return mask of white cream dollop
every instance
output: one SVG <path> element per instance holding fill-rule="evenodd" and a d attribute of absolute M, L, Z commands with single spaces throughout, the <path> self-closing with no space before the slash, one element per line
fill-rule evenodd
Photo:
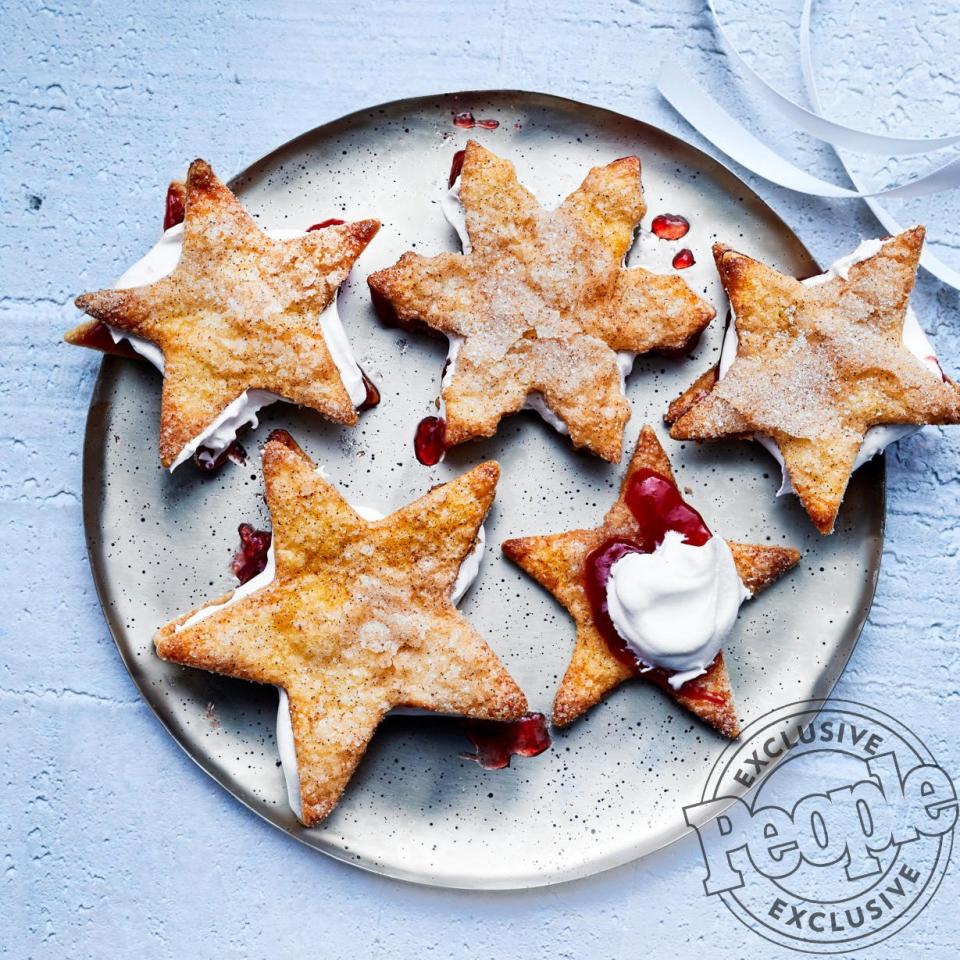
<path fill-rule="evenodd" d="M 298 818 L 302 820 L 302 806 L 299 775 L 288 696 L 284 688 L 278 688 L 279 698 L 276 731 L 276 742 L 284 776 L 289 806 Z M 269 585 L 274 579 L 276 570 L 274 545 L 271 541 L 264 570 L 260 573 L 235 589 L 232 595 L 222 603 L 209 605 L 200 609 L 178 627 L 178 632 L 205 619 L 214 613 L 233 605 L 244 598 Z M 476 542 L 469 553 L 464 557 L 451 590 L 450 599 L 454 605 L 458 604 L 478 576 L 486 539 L 485 528 L 482 523 L 478 530 Z M 364 505 L 351 504 L 352 508 L 364 519 L 373 522 L 381 519 L 385 516 L 382 512 Z M 394 713 L 419 713 L 398 708 Z M 323 468 L 319 467 L 317 471 L 323 475 Z"/>
<path fill-rule="evenodd" d="M 255 429 L 258 424 L 258 413 L 263 407 L 283 398 L 269 390 L 249 389 L 232 401 L 204 431 L 187 443 L 170 467 L 171 472 L 191 457 L 200 446 L 208 447 L 215 455 L 230 446 L 240 429 L 248 424 Z M 354 357 L 337 309 L 337 297 L 321 314 L 319 320 L 326 344 L 350 399 L 356 408 L 366 400 L 366 388 L 361 371 Z M 116 284 L 117 290 L 149 285 L 170 274 L 178 264 L 183 244 L 183 223 L 166 230 L 153 248 L 123 274 Z M 134 351 L 163 372 L 164 364 L 162 352 L 157 345 L 144 338 L 107 325 L 114 343 L 126 341 Z M 272 239 L 287 240 L 302 236 L 305 232 L 287 229 L 273 229 L 265 231 Z"/>
<path fill-rule="evenodd" d="M 441 197 L 441 209 L 446 219 L 458 234 L 463 254 L 471 254 L 472 247 L 466 225 L 465 210 L 460 198 L 460 189 L 461 179 L 459 174 L 453 185 Z M 560 434 L 568 436 L 569 430 L 565 422 L 548 406 L 544 397 L 538 392 L 527 395 L 521 409 L 533 410 L 547 423 Z M 455 334 L 448 334 L 448 353 L 441 385 L 441 391 L 447 386 L 453 375 L 458 355 L 463 343 L 464 338 Z M 620 380 L 621 393 L 625 396 L 625 379 L 632 370 L 637 354 L 631 351 L 617 351 L 616 359 Z"/>
<path fill-rule="evenodd" d="M 879 454 L 889 445 L 918 431 L 922 427 L 909 424 L 905 425 L 880 425 L 869 428 L 864 437 L 853 467 L 853 472 Z M 902 335 L 902 345 L 941 379 L 943 374 L 932 345 L 920 325 L 914 309 L 908 305 Z M 818 286 L 837 277 L 848 278 L 851 267 L 875 255 L 887 241 L 879 239 L 868 239 L 861 242 L 853 252 L 835 261 L 825 273 L 802 280 L 805 286 Z M 731 305 L 731 318 L 724 335 L 718 367 L 718 378 L 722 379 L 728 372 L 736 357 L 738 342 L 735 316 Z M 781 485 L 776 495 L 780 496 L 795 492 L 786 469 L 782 455 L 775 441 L 769 436 L 755 434 L 754 438 L 779 462 L 782 477 Z"/>
<path fill-rule="evenodd" d="M 616 631 L 638 658 L 649 667 L 672 671 L 669 681 L 673 689 L 706 672 L 732 629 L 743 601 L 752 596 L 740 579 L 729 547 L 722 538 L 715 536 L 699 547 L 685 543 L 683 535 L 676 531 L 669 531 L 653 553 L 628 553 L 613 564 L 606 587 L 609 614 Z"/>

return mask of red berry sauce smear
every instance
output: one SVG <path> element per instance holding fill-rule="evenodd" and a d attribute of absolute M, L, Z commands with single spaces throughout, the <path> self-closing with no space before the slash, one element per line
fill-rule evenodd
<path fill-rule="evenodd" d="M 689 268 L 695 264 L 694 256 L 691 250 L 686 247 L 676 253 L 672 260 L 672 264 L 673 268 L 679 270 Z"/>
<path fill-rule="evenodd" d="M 185 189 L 182 184 L 174 182 L 169 185 L 166 196 L 163 229 L 165 231 L 183 222 L 185 217 Z"/>
<path fill-rule="evenodd" d="M 331 226 L 339 225 L 343 225 L 346 221 L 336 218 L 332 218 L 312 225 L 307 228 L 307 232 L 317 231 Z"/>
<path fill-rule="evenodd" d="M 616 630 L 609 615 L 606 592 L 611 569 L 618 560 L 630 553 L 652 553 L 663 540 L 668 530 L 683 534 L 685 543 L 696 546 L 704 545 L 713 536 L 700 514 L 683 500 L 676 485 L 664 476 L 649 469 L 641 468 L 635 472 L 628 483 L 624 500 L 639 525 L 633 537 L 621 536 L 610 538 L 599 545 L 587 556 L 584 567 L 584 585 L 597 628 L 614 657 L 633 671 L 663 687 L 667 686 L 670 672 L 657 668 L 651 670 L 639 660 Z M 695 679 L 683 685 L 683 693 L 722 703 L 710 693 L 699 691 Z"/>
<path fill-rule="evenodd" d="M 464 722 L 464 733 L 477 750 L 476 754 L 461 753 L 461 758 L 475 762 L 486 770 L 499 770 L 510 766 L 511 756 L 534 757 L 546 751 L 552 744 L 544 714 L 535 712 L 526 714 L 517 720 L 510 722 L 472 720 Z"/>
<path fill-rule="evenodd" d="M 363 411 L 374 408 L 380 403 L 381 397 L 379 389 L 366 373 L 362 369 L 360 370 L 366 392 L 366 396 L 363 402 L 357 408 L 358 411 Z"/>
<path fill-rule="evenodd" d="M 216 451 L 208 447 L 202 446 L 197 449 L 193 457 L 194 462 L 198 469 L 205 473 L 212 473 L 220 469 L 228 460 L 238 465 L 244 465 L 247 461 L 246 451 L 240 443 L 234 440 L 229 446 L 220 451 Z"/>
<path fill-rule="evenodd" d="M 415 431 L 414 444 L 415 455 L 420 463 L 426 466 L 434 466 L 441 460 L 446 449 L 445 440 L 446 422 L 442 417 L 428 416 L 419 422 Z"/>
<path fill-rule="evenodd" d="M 77 345 L 83 346 L 109 353 L 133 359 L 143 359 L 140 355 L 136 353 L 125 339 L 115 342 L 106 323 L 98 321 L 73 341 Z"/>
<path fill-rule="evenodd" d="M 240 523 L 238 530 L 241 543 L 240 548 L 232 560 L 230 567 L 233 574 L 242 586 L 265 569 L 267 564 L 269 548 L 272 541 L 272 533 L 268 531 L 256 530 L 250 523 Z"/>
<path fill-rule="evenodd" d="M 488 130 L 493 130 L 498 128 L 500 124 L 498 120 L 494 119 L 476 119 L 472 112 L 462 112 L 454 115 L 452 122 L 455 126 L 462 129 L 472 129 L 476 127 Z"/>
<path fill-rule="evenodd" d="M 654 218 L 651 225 L 652 232 L 660 239 L 671 240 L 677 240 L 685 236 L 690 228 L 688 220 L 683 216 L 672 214 L 661 214 Z"/>
<path fill-rule="evenodd" d="M 457 150 L 453 156 L 448 181 L 448 188 L 452 188 L 457 179 L 461 174 L 465 156 L 465 150 Z"/>

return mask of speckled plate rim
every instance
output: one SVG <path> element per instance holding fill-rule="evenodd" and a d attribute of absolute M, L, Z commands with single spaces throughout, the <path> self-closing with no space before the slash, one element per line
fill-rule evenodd
<path fill-rule="evenodd" d="M 124 628 L 110 608 L 107 565 L 100 525 L 105 472 L 104 441 L 107 419 L 101 414 L 107 405 L 108 385 L 118 374 L 123 359 L 104 355 L 93 390 L 87 416 L 83 452 L 83 522 L 93 580 L 104 617 L 125 668 L 151 710 L 176 743 L 196 765 L 254 814 L 312 849 L 362 870 L 419 885 L 455 889 L 515 890 L 570 883 L 629 864 L 681 840 L 693 831 L 690 827 L 669 838 L 653 837 L 650 841 L 589 864 L 564 876 L 526 877 L 523 881 L 456 883 L 368 861 L 354 859 L 338 848 L 319 844 L 307 829 L 291 830 L 271 817 L 248 793 L 243 785 L 220 773 L 185 742 L 166 713 L 162 698 L 138 681 L 139 671 L 123 640 Z M 492 88 L 409 97 L 365 107 L 310 129 L 259 157 L 227 182 L 242 197 L 241 187 L 284 153 L 315 137 L 330 135 L 375 112 L 394 113 L 418 109 L 438 101 L 464 100 L 487 96 L 508 96 L 531 105 L 586 110 L 602 118 L 635 126 L 691 153 L 709 174 L 729 180 L 743 197 L 758 205 L 812 263 L 817 261 L 775 209 L 728 167 L 689 142 L 651 124 L 595 104 L 539 92 Z M 859 610 L 850 616 L 849 640 L 834 676 L 822 671 L 812 690 L 812 700 L 827 700 L 843 672 L 858 642 L 874 601 L 879 577 L 884 542 L 886 513 L 886 482 L 885 459 L 883 453 L 861 469 L 876 473 L 872 487 L 878 499 L 879 527 L 873 531 L 873 547 L 869 557 L 869 580 Z M 727 808 L 729 804 L 716 808 L 715 816 Z"/>

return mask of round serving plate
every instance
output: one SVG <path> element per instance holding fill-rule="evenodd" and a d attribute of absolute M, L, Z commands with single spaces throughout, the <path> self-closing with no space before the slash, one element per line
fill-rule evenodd
<path fill-rule="evenodd" d="M 488 457 L 500 461 L 503 476 L 487 526 L 488 547 L 477 582 L 460 606 L 526 692 L 532 709 L 547 712 L 573 647 L 574 625 L 556 602 L 501 555 L 504 538 L 596 525 L 610 504 L 641 426 L 650 422 L 664 441 L 681 486 L 715 531 L 730 539 L 797 546 L 804 553 L 800 567 L 746 606 L 725 650 L 740 715 L 747 722 L 783 703 L 828 695 L 855 645 L 873 596 L 880 559 L 884 511 L 883 462 L 872 462 L 853 477 L 834 536 L 820 537 L 793 497 L 775 498 L 779 468 L 760 446 L 743 443 L 682 444 L 668 440 L 661 422 L 667 403 L 718 358 L 726 307 L 709 250 L 717 238 L 797 276 L 817 273 L 816 264 L 786 225 L 730 171 L 683 141 L 634 119 L 558 97 L 518 92 L 482 92 L 406 100 L 362 111 L 311 131 L 258 161 L 231 184 L 263 227 L 301 227 L 329 218 L 378 218 L 384 224 L 340 294 L 340 312 L 361 364 L 381 388 L 382 402 L 351 429 L 328 424 L 318 414 L 279 402 L 265 411 L 259 429 L 240 438 L 250 455 L 245 467 L 230 463 L 210 477 L 187 464 L 171 476 L 159 467 L 157 441 L 161 380 L 148 364 L 106 357 L 91 404 L 85 451 L 84 510 L 91 560 L 106 618 L 131 677 L 174 738 L 205 771 L 259 815 L 314 848 L 369 870 L 422 883 L 475 888 L 519 888 L 586 876 L 653 851 L 687 833 L 682 807 L 696 801 L 725 741 L 646 683 L 629 682 L 567 730 L 555 731 L 551 750 L 492 773 L 458 756 L 469 747 L 456 718 L 390 716 L 378 731 L 340 806 L 320 828 L 304 829 L 288 808 L 274 735 L 276 690 L 163 663 L 153 653 L 152 634 L 169 619 L 229 590 L 239 522 L 267 523 L 257 449 L 274 426 L 286 427 L 350 501 L 390 511 Z M 471 135 L 516 164 L 520 178 L 545 204 L 554 205 L 578 185 L 589 168 L 627 154 L 639 155 L 648 210 L 628 262 L 667 272 L 676 249 L 689 246 L 698 263 L 682 275 L 718 307 L 718 315 L 690 359 L 640 358 L 627 385 L 632 411 L 620 466 L 575 451 L 532 412 L 506 418 L 495 438 L 457 448 L 432 470 L 416 462 L 411 441 L 416 423 L 434 410 L 446 344 L 380 325 L 371 307 L 365 277 L 411 248 L 425 254 L 460 248 L 438 205 L 454 153 Z M 692 229 L 679 244 L 655 239 L 649 221 L 663 211 L 685 215 Z M 451 119 L 463 110 L 500 123 L 496 129 L 461 130 Z"/>

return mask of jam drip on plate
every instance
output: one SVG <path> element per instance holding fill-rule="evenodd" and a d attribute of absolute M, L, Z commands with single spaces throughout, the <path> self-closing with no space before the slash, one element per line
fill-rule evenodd
<path fill-rule="evenodd" d="M 674 269 L 687 269 L 695 264 L 694 256 L 691 250 L 687 248 L 683 248 L 675 254 L 672 260 L 672 265 Z"/>
<path fill-rule="evenodd" d="M 637 522 L 637 531 L 631 536 L 619 536 L 608 538 L 587 555 L 584 568 L 584 584 L 595 624 L 613 656 L 635 673 L 663 687 L 667 687 L 670 673 L 659 668 L 651 668 L 639 660 L 615 628 L 609 614 L 606 592 L 611 569 L 618 560 L 630 553 L 652 553 L 662 542 L 668 530 L 682 534 L 686 544 L 703 546 L 713 536 L 700 514 L 683 500 L 676 485 L 663 475 L 641 467 L 629 480 L 624 500 Z M 683 685 L 682 690 L 685 695 L 721 702 L 707 691 L 697 688 L 696 679 Z"/>
<path fill-rule="evenodd" d="M 685 236 L 690 228 L 688 220 L 683 216 L 672 214 L 661 214 L 654 218 L 651 224 L 651 230 L 658 238 L 668 240 L 677 240 Z"/>
<path fill-rule="evenodd" d="M 500 124 L 498 120 L 494 119 L 476 119 L 472 112 L 462 112 L 455 115 L 452 121 L 454 125 L 462 129 L 472 129 L 476 127 L 483 129 L 492 130 L 497 129 Z"/>
<path fill-rule="evenodd" d="M 194 454 L 193 459 L 198 469 L 205 473 L 212 473 L 220 469 L 228 460 L 238 465 L 244 465 L 247 461 L 246 451 L 240 443 L 234 440 L 229 446 L 219 451 L 201 445 Z"/>
<path fill-rule="evenodd" d="M 364 400 L 357 408 L 358 411 L 364 411 L 375 407 L 380 403 L 381 397 L 379 389 L 362 369 L 360 370 L 366 392 L 366 396 Z"/>
<path fill-rule="evenodd" d="M 422 419 L 417 426 L 414 438 L 414 451 L 419 462 L 426 466 L 434 466 L 440 461 L 445 451 L 445 441 L 446 421 L 441 417 L 429 416 Z"/>
<path fill-rule="evenodd" d="M 507 722 L 472 720 L 464 722 L 464 733 L 477 750 L 476 754 L 462 753 L 461 758 L 475 762 L 487 770 L 497 770 L 509 767 L 512 756 L 533 757 L 542 753 L 550 747 L 552 743 L 544 714 L 533 711 L 515 721 Z"/>
<path fill-rule="evenodd" d="M 267 564 L 269 548 L 272 540 L 272 532 L 257 530 L 249 523 L 240 523 L 238 530 L 241 543 L 240 548 L 232 560 L 230 567 L 233 574 L 242 586 L 265 569 Z"/>

